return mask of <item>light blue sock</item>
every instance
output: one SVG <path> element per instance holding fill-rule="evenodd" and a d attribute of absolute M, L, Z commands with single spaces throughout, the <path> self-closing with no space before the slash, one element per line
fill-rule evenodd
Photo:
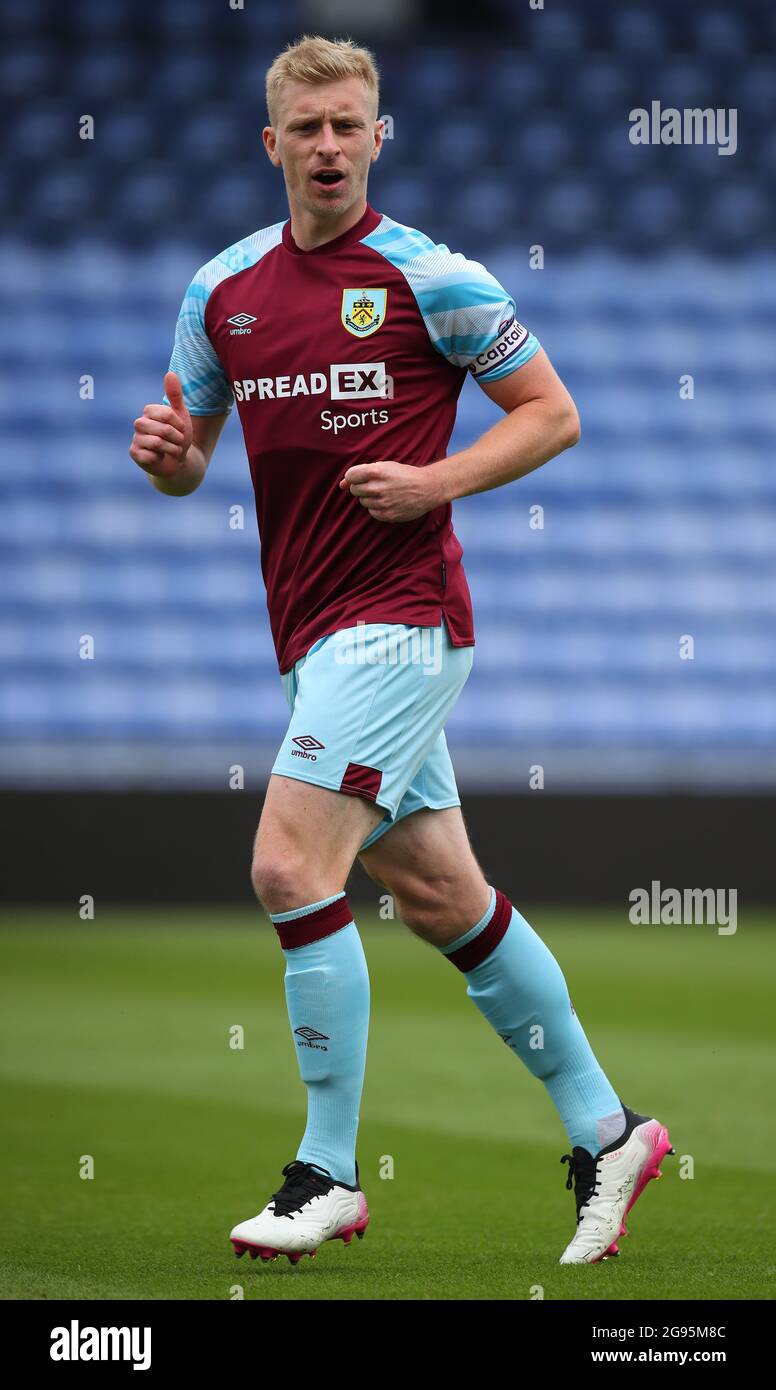
<path fill-rule="evenodd" d="M 467 994 L 515 1054 L 546 1087 L 558 1111 L 572 1146 L 581 1146 L 594 1156 L 624 1131 L 625 1119 L 621 1103 L 594 1055 L 572 1005 L 561 968 L 546 945 L 505 896 L 491 889 L 491 904 L 479 923 L 441 951 L 467 976 Z"/>
<path fill-rule="evenodd" d="M 355 1148 L 365 1068 L 370 999 L 369 977 L 362 944 L 343 892 L 332 897 L 283 914 L 269 914 L 279 934 L 286 963 L 284 982 L 289 1017 L 300 1070 L 308 1096 L 307 1124 L 296 1157 L 325 1169 L 336 1180 L 352 1185 L 356 1183 Z"/>

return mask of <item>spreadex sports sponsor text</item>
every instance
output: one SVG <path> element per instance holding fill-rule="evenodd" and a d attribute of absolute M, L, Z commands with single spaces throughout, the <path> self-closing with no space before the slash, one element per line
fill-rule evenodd
<path fill-rule="evenodd" d="M 390 383 L 384 363 L 331 364 L 328 372 L 323 372 L 237 380 L 232 381 L 236 401 L 246 404 L 256 401 L 280 400 L 301 396 L 328 394 L 332 400 L 351 400 L 388 399 Z M 338 434 L 342 429 L 389 423 L 388 409 L 371 409 L 346 414 L 324 409 L 320 416 L 322 430 Z"/>

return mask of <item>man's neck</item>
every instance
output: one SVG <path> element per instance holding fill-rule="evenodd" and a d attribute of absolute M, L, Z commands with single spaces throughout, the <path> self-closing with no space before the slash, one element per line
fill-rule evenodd
<path fill-rule="evenodd" d="M 314 249 L 338 237 L 355 225 L 363 216 L 367 206 L 366 196 L 362 200 L 355 204 L 337 219 L 320 219 L 305 210 L 291 210 L 291 234 L 296 245 L 301 250 L 306 251 Z"/>

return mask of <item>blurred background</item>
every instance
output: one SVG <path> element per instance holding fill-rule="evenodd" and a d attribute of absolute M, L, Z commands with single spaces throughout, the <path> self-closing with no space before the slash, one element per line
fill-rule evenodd
<path fill-rule="evenodd" d="M 246 867 L 263 788 L 287 719 L 267 623 L 250 480 L 235 411 L 203 487 L 187 500 L 161 498 L 127 456 L 134 417 L 161 393 L 181 297 L 195 269 L 227 245 L 287 215 L 283 184 L 261 151 L 264 71 L 282 46 L 306 31 L 350 36 L 376 49 L 389 137 L 369 184 L 371 205 L 484 263 L 507 287 L 577 400 L 584 432 L 580 445 L 516 486 L 455 504 L 475 608 L 477 663 L 447 729 L 472 834 L 487 868 L 515 893 L 554 900 L 616 897 L 639 882 L 736 883 L 762 901 L 774 896 L 768 837 L 776 785 L 775 205 L 776 12 L 769 3 L 575 3 L 490 0 L 464 13 L 434 0 L 249 0 L 239 9 L 222 0 L 73 0 L 66 13 L 52 0 L 3 0 L 4 51 L 0 62 L 4 139 L 0 284 L 7 325 L 2 344 L 0 780 L 15 844 L 5 869 L 11 899 L 56 900 L 97 888 L 112 900 L 251 899 Z M 737 109 L 737 150 L 722 156 L 715 145 L 632 145 L 628 112 L 656 100 L 665 106 Z M 473 441 L 498 415 L 484 394 L 467 380 L 451 450 Z M 83 116 L 94 117 L 94 139 L 78 137 Z M 229 789 L 234 767 L 244 769 L 244 788 Z"/>

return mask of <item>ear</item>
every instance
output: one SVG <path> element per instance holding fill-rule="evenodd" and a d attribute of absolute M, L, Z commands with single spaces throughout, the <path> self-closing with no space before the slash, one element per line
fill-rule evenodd
<path fill-rule="evenodd" d="M 270 126 L 266 126 L 262 132 L 262 137 L 265 149 L 272 164 L 276 167 L 281 167 L 281 161 L 277 153 L 277 136 L 274 127 Z"/>
<path fill-rule="evenodd" d="M 375 122 L 374 133 L 375 144 L 370 156 L 370 162 L 374 163 L 379 156 L 383 144 L 384 136 L 384 120 L 381 118 Z"/>

